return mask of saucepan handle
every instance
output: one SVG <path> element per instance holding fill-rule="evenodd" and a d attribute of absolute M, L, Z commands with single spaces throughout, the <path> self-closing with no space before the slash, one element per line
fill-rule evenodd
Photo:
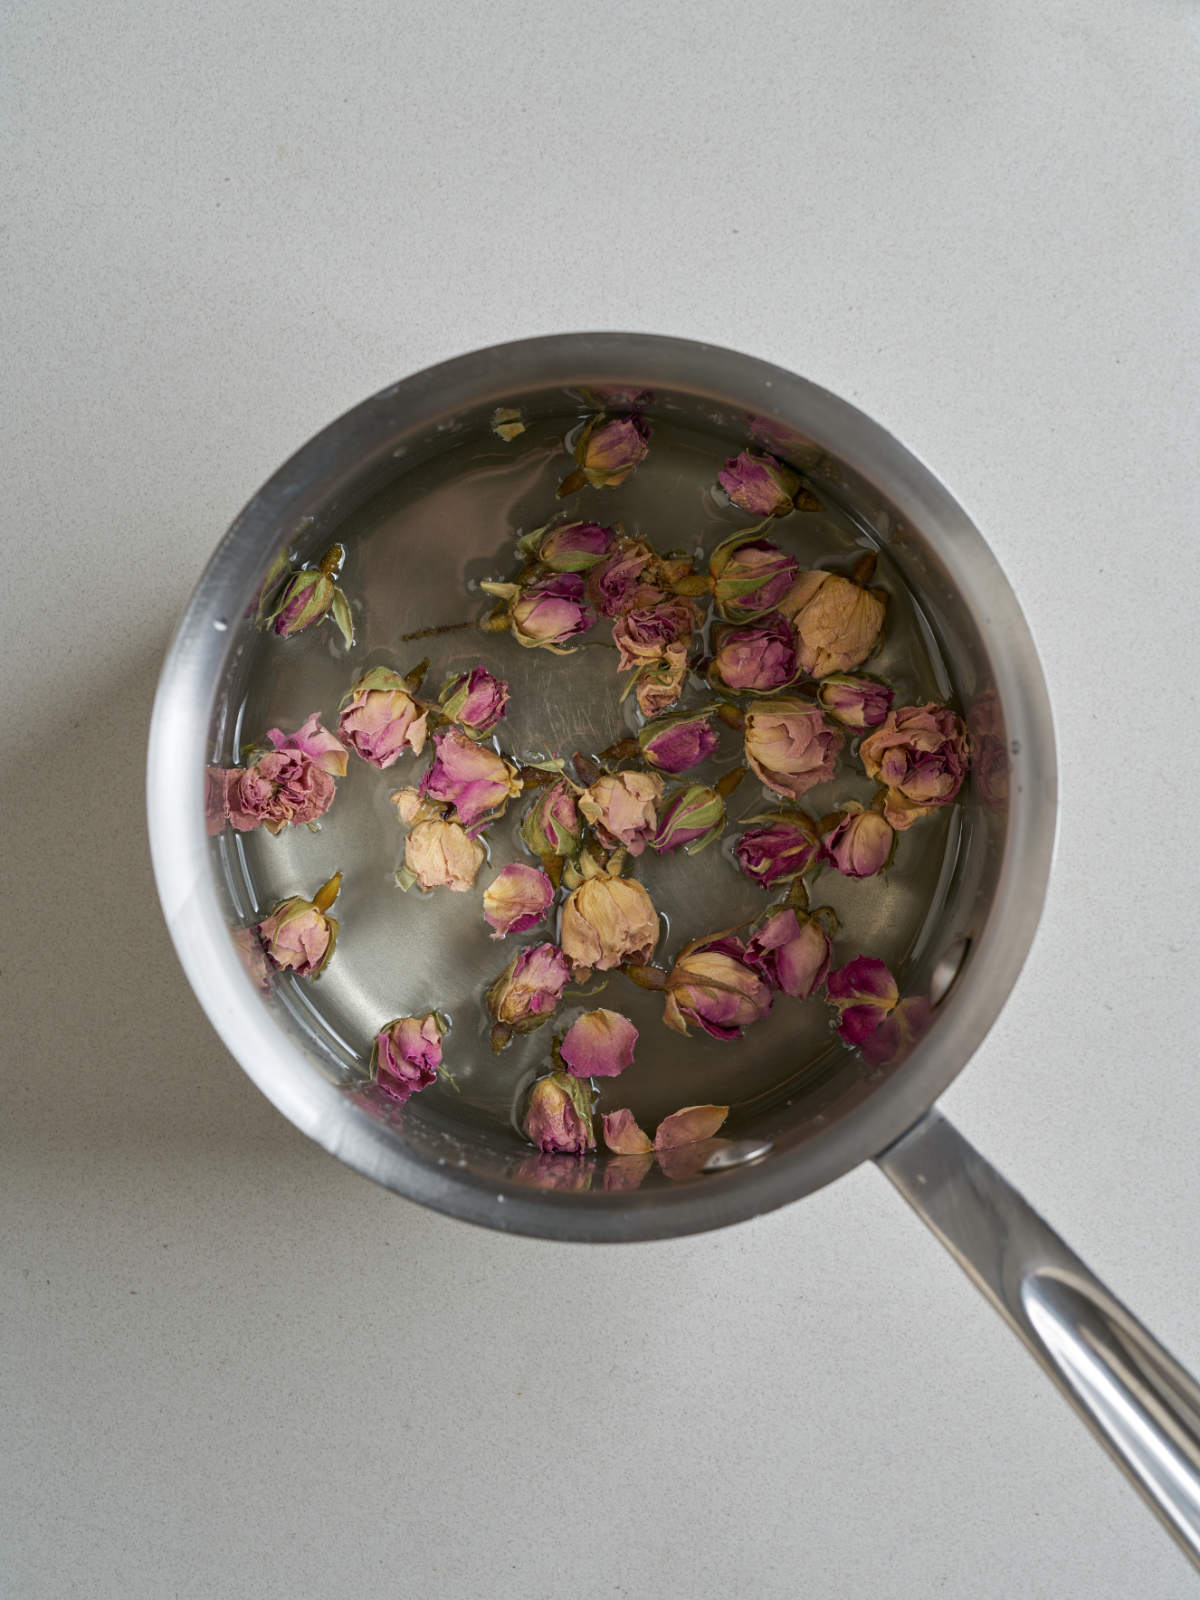
<path fill-rule="evenodd" d="M 1200 1564 L 1200 1387 L 1012 1187 L 936 1109 L 879 1157 L 879 1166 L 1035 1356 L 1196 1565 Z"/>

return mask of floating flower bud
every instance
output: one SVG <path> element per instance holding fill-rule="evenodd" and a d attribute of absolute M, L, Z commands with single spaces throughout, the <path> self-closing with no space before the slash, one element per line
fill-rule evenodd
<path fill-rule="evenodd" d="M 501 814 L 509 798 L 521 792 L 524 783 L 515 768 L 493 750 L 478 743 L 455 726 L 433 735 L 438 755 L 421 785 L 421 796 L 452 804 L 464 828 L 473 829 L 482 819 Z"/>
<path fill-rule="evenodd" d="M 746 960 L 774 987 L 794 998 L 809 998 L 826 979 L 831 957 L 831 943 L 823 927 L 813 916 L 798 916 L 793 909 L 784 909 L 769 916 L 746 944 Z"/>
<path fill-rule="evenodd" d="M 669 711 L 678 703 L 686 683 L 689 670 L 686 649 L 682 644 L 669 647 L 663 659 L 645 667 L 638 673 L 635 685 L 635 696 L 640 712 L 648 719 L 657 717 Z"/>
<path fill-rule="evenodd" d="M 335 796 L 336 785 L 330 769 L 345 771 L 346 752 L 319 723 L 313 714 L 299 733 L 285 738 L 277 728 L 268 734 L 277 749 L 259 757 L 245 769 L 228 769 L 224 774 L 223 812 L 236 831 L 248 831 L 262 825 L 275 835 L 286 825 L 297 826 L 313 822 L 327 811 Z M 334 757 L 331 746 L 341 754 Z"/>
<path fill-rule="evenodd" d="M 630 1110 L 622 1108 L 603 1115 L 602 1122 L 605 1143 L 610 1151 L 619 1156 L 636 1156 L 650 1153 L 653 1148 L 651 1141 L 637 1123 Z"/>
<path fill-rule="evenodd" d="M 775 608 L 789 589 L 798 570 L 798 563 L 769 541 L 745 535 L 735 535 L 717 547 L 710 562 L 714 599 L 723 616 L 735 622 L 752 620 Z"/>
<path fill-rule="evenodd" d="M 556 1008 L 570 975 L 567 963 L 560 948 L 547 942 L 526 949 L 518 953 L 486 991 L 486 1004 L 495 1021 L 514 1031 L 525 1032 L 540 1026 Z"/>
<path fill-rule="evenodd" d="M 343 777 L 347 772 L 348 752 L 338 738 L 320 723 L 319 714 L 313 712 L 296 732 L 286 736 L 278 728 L 268 730 L 268 737 L 277 751 L 297 750 L 332 777 Z"/>
<path fill-rule="evenodd" d="M 764 889 L 799 878 L 813 864 L 819 854 L 820 844 L 815 826 L 805 813 L 796 811 L 753 820 L 763 821 L 766 825 L 746 830 L 735 847 L 735 855 L 743 872 Z"/>
<path fill-rule="evenodd" d="M 655 767 L 674 775 L 696 766 L 715 751 L 720 740 L 711 725 L 712 708 L 699 712 L 688 712 L 658 719 L 645 725 L 638 734 L 638 743 L 645 759 Z"/>
<path fill-rule="evenodd" d="M 868 811 L 854 801 L 842 806 L 840 821 L 823 833 L 822 838 L 824 858 L 846 877 L 861 878 L 873 876 L 887 864 L 892 851 L 895 835 L 892 824 L 877 811 Z"/>
<path fill-rule="evenodd" d="M 619 650 L 619 670 L 625 671 L 650 665 L 664 659 L 678 663 L 686 658 L 688 645 L 700 619 L 694 602 L 684 598 L 676 597 L 624 613 L 614 622 L 613 639 Z M 668 653 L 675 647 L 675 658 Z"/>
<path fill-rule="evenodd" d="M 483 893 L 483 916 L 494 930 L 493 939 L 499 939 L 510 933 L 522 932 L 534 926 L 544 918 L 554 898 L 554 887 L 544 871 L 522 863 L 513 863 L 505 866 Z"/>
<path fill-rule="evenodd" d="M 405 839 L 405 867 L 397 876 L 397 881 L 406 888 L 414 884 L 423 892 L 443 887 L 455 892 L 464 892 L 473 888 L 477 874 L 485 859 L 485 848 L 458 823 L 436 818 L 417 822 Z"/>
<path fill-rule="evenodd" d="M 655 1134 L 654 1147 L 656 1151 L 667 1151 L 711 1138 L 720 1129 L 728 1115 L 729 1106 L 700 1105 L 684 1107 L 664 1119 L 659 1124 Z"/>
<path fill-rule="evenodd" d="M 566 781 L 561 780 L 539 792 L 526 811 L 520 826 L 521 836 L 531 851 L 543 860 L 549 857 L 570 857 L 578 851 L 582 835 L 582 829 L 574 796 Z"/>
<path fill-rule="evenodd" d="M 639 415 L 613 417 L 596 416 L 588 422 L 579 436 L 574 449 L 574 456 L 589 485 L 595 488 L 618 486 L 647 455 L 650 427 Z"/>
<path fill-rule="evenodd" d="M 821 679 L 831 674 L 844 674 L 867 659 L 879 640 L 886 612 L 886 600 L 880 593 L 867 589 L 839 574 L 817 571 L 804 572 L 779 603 L 779 609 L 790 618 L 797 637 L 797 660 L 803 672 Z"/>
<path fill-rule="evenodd" d="M 746 1026 L 768 1015 L 773 999 L 769 985 L 746 963 L 743 942 L 729 935 L 706 941 L 698 940 L 683 949 L 667 977 L 664 1022 L 676 1031 L 687 1034 L 689 1022 L 696 1024 L 713 1037 L 727 1040 L 740 1037 Z"/>
<path fill-rule="evenodd" d="M 439 705 L 444 717 L 475 738 L 490 732 L 505 714 L 509 696 L 508 683 L 496 678 L 484 667 L 478 665 L 468 673 L 462 673 L 448 680 L 443 686 L 439 695 Z"/>
<path fill-rule="evenodd" d="M 632 1064 L 638 1030 L 628 1018 L 616 1012 L 602 1008 L 587 1012 L 573 1023 L 562 1040 L 559 1051 L 568 1072 L 579 1078 L 616 1076 Z"/>
<path fill-rule="evenodd" d="M 572 652 L 565 649 L 566 641 L 589 629 L 596 618 L 583 599 L 584 581 L 580 574 L 565 572 L 538 579 L 526 585 L 503 582 L 484 582 L 479 587 L 505 601 L 505 610 L 498 625 L 489 620 L 487 627 L 503 629 L 506 624 L 516 640 L 526 648 L 544 648 L 560 654 Z"/>
<path fill-rule="evenodd" d="M 683 847 L 689 855 L 695 855 L 721 834 L 726 816 L 724 798 L 711 786 L 694 784 L 679 790 L 667 800 L 662 810 L 657 829 L 650 842 L 657 852 L 664 853 Z"/>
<path fill-rule="evenodd" d="M 566 521 L 540 528 L 518 541 L 517 548 L 523 554 L 547 567 L 559 572 L 581 572 L 589 570 L 609 554 L 616 539 L 615 531 L 592 522 Z"/>
<path fill-rule="evenodd" d="M 353 622 L 348 600 L 334 582 L 345 556 L 341 545 L 333 545 L 316 568 L 305 567 L 293 570 L 263 620 L 263 625 L 278 635 L 286 637 L 306 630 L 328 614 L 332 615 L 348 646 L 354 643 Z"/>
<path fill-rule="evenodd" d="M 631 770 L 599 777 L 580 798 L 579 807 L 585 817 L 595 828 L 600 841 L 609 849 L 622 847 L 635 857 L 642 853 L 656 825 L 656 806 L 663 793 L 663 780 L 655 774 Z"/>
<path fill-rule="evenodd" d="M 727 461 L 718 478 L 720 485 L 728 494 L 732 502 L 755 517 L 782 516 L 793 510 L 793 498 L 800 487 L 798 476 L 770 455 L 746 450 Z"/>
<path fill-rule="evenodd" d="M 392 1021 L 379 1031 L 375 1038 L 372 1063 L 372 1074 L 380 1090 L 389 1098 L 402 1104 L 413 1094 L 435 1082 L 442 1062 L 442 1036 L 444 1029 L 438 1014 L 434 1012 L 422 1017 L 404 1017 Z"/>
<path fill-rule="evenodd" d="M 710 680 L 735 692 L 764 694 L 773 692 L 792 682 L 797 674 L 795 638 L 787 619 L 776 613 L 748 626 L 724 628 L 717 631 Z"/>
<path fill-rule="evenodd" d="M 896 982 L 883 960 L 859 956 L 840 968 L 829 973 L 826 985 L 826 997 L 838 1012 L 838 1031 L 842 1038 L 852 1045 L 859 1045 L 879 1028 L 900 999 Z"/>
<path fill-rule="evenodd" d="M 342 876 L 336 873 L 317 893 L 311 901 L 298 896 L 290 897 L 277 904 L 272 913 L 254 927 L 272 968 L 292 970 L 299 977 L 317 977 L 327 963 L 333 951 L 338 925 L 336 920 L 326 914 L 336 899 Z"/>
<path fill-rule="evenodd" d="M 561 940 L 563 953 L 580 976 L 594 969 L 606 971 L 627 962 L 641 963 L 647 961 L 659 939 L 659 919 L 646 888 L 635 880 L 602 872 L 587 878 L 568 896 L 562 911 Z"/>
<path fill-rule="evenodd" d="M 346 744 L 365 761 L 382 770 L 393 765 L 406 747 L 417 753 L 424 747 L 428 710 L 415 699 L 402 676 L 388 668 L 376 667 L 361 675 L 341 702 L 339 714 L 339 733 Z"/>
<path fill-rule="evenodd" d="M 906 830 L 914 821 L 953 801 L 961 788 L 969 763 L 969 747 L 965 728 L 960 718 L 946 707 L 929 702 L 921 706 L 906 706 L 890 712 L 883 724 L 863 740 L 859 752 L 866 774 L 887 787 L 883 815 L 896 830 Z"/>
<path fill-rule="evenodd" d="M 586 585 L 586 598 L 602 616 L 612 619 L 631 611 L 650 607 L 664 600 L 668 596 L 658 580 L 660 565 L 658 556 L 645 541 L 623 538 L 612 554 L 589 572 Z"/>
<path fill-rule="evenodd" d="M 582 1155 L 595 1147 L 589 1093 L 584 1084 L 564 1073 L 556 1071 L 536 1081 L 531 1088 L 523 1125 L 524 1133 L 541 1152 Z"/>
<path fill-rule="evenodd" d="M 763 783 L 780 794 L 799 800 L 809 789 L 833 777 L 837 754 L 844 741 L 842 733 L 825 721 L 819 709 L 798 700 L 761 701 L 746 712 L 744 736 L 747 762 Z"/>
<path fill-rule="evenodd" d="M 855 732 L 861 733 L 882 723 L 890 710 L 894 692 L 887 686 L 869 679 L 841 674 L 832 674 L 821 681 L 817 694 L 818 703 L 826 713 L 843 726 Z"/>

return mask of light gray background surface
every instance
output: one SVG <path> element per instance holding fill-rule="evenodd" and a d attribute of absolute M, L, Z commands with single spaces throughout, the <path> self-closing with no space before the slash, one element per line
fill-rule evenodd
<path fill-rule="evenodd" d="M 1029 1360 L 871 1168 L 760 1222 L 677 1244 L 571 1250 L 493 1236 L 423 1213 L 356 1178 L 291 1130 L 221 1049 L 177 970 L 157 913 L 144 839 L 141 766 L 155 674 L 174 619 L 222 529 L 266 474 L 327 419 L 391 379 L 472 346 L 546 331 L 623 326 L 709 338 L 791 366 L 864 407 L 928 461 L 977 519 L 1009 573 L 1040 643 L 1062 742 L 1061 840 L 1046 916 L 1031 961 L 1000 1023 L 947 1100 L 948 1110 L 1189 1365 L 1200 1366 L 1197 984 L 1197 622 L 1196 11 L 1172 0 L 588 4 L 148 3 L 10 5 L 5 31 L 3 600 L 3 1155 L 0 1593 L 24 1600 L 254 1596 L 613 1597 L 1177 1599 L 1192 1588 L 1186 1564 Z"/>

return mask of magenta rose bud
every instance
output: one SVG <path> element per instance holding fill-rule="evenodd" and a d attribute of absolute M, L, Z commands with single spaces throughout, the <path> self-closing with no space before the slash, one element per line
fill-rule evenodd
<path fill-rule="evenodd" d="M 650 607 L 666 599 L 665 589 L 656 581 L 659 571 L 659 559 L 650 546 L 641 540 L 622 539 L 611 554 L 588 574 L 586 586 L 586 598 L 602 616 L 613 619 L 632 611 Z"/>
<path fill-rule="evenodd" d="M 798 570 L 798 563 L 769 541 L 741 535 L 737 535 L 718 546 L 710 561 L 714 600 L 728 621 L 738 622 L 752 620 L 775 608 L 790 588 Z"/>
<path fill-rule="evenodd" d="M 589 570 L 610 553 L 616 538 L 615 530 L 591 522 L 568 521 L 538 529 L 518 542 L 518 551 L 554 570 L 562 572 L 581 572 Z"/>
<path fill-rule="evenodd" d="M 664 1022 L 676 1031 L 687 1034 L 689 1022 L 697 1025 L 713 1037 L 725 1040 L 739 1038 L 746 1027 L 767 1015 L 773 1001 L 770 987 L 745 960 L 745 948 L 740 940 L 729 936 L 706 942 L 696 941 L 681 952 L 667 978 Z"/>
<path fill-rule="evenodd" d="M 734 853 L 743 873 L 764 888 L 796 879 L 810 868 L 819 855 L 820 843 L 815 826 L 803 812 L 795 812 L 772 818 L 763 826 L 747 830 L 738 841 Z"/>
<path fill-rule="evenodd" d="M 603 1008 L 584 1013 L 568 1030 L 560 1045 L 560 1055 L 569 1073 L 578 1078 L 617 1076 L 632 1064 L 638 1031 L 631 1021 L 619 1013 Z"/>
<path fill-rule="evenodd" d="M 339 733 L 343 741 L 365 761 L 382 770 L 392 766 L 406 748 L 418 754 L 424 746 L 427 723 L 427 709 L 414 698 L 403 677 L 388 668 L 376 667 L 359 677 L 341 703 L 339 714 Z"/>
<path fill-rule="evenodd" d="M 269 916 L 254 927 L 272 968 L 292 970 L 299 977 L 318 977 L 333 952 L 338 923 L 326 914 L 336 898 L 342 877 L 338 873 L 321 888 L 311 901 L 298 896 L 289 897 L 277 905 Z"/>
<path fill-rule="evenodd" d="M 655 774 L 635 771 L 626 771 L 601 777 L 580 797 L 579 809 L 596 830 L 599 840 L 609 849 L 623 847 L 633 856 L 641 855 L 656 826 L 656 808 L 663 791 L 663 780 Z"/>
<path fill-rule="evenodd" d="M 757 776 L 770 788 L 793 799 L 799 799 L 810 789 L 833 777 L 837 755 L 844 742 L 844 735 L 825 721 L 819 709 L 800 700 L 780 699 L 761 702 L 746 712 L 744 734 L 746 760 Z"/>
<path fill-rule="evenodd" d="M 775 988 L 795 998 L 809 998 L 826 979 L 831 957 L 831 945 L 827 933 L 813 917 L 799 916 L 793 909 L 784 909 L 769 916 L 746 944 L 746 960 Z"/>
<path fill-rule="evenodd" d="M 373 1056 L 373 1074 L 380 1090 L 389 1098 L 402 1104 L 413 1094 L 435 1082 L 442 1062 L 442 1023 L 436 1012 L 422 1017 L 405 1017 L 391 1021 L 376 1035 Z"/>
<path fill-rule="evenodd" d="M 439 695 L 439 705 L 444 717 L 475 738 L 491 731 L 505 714 L 509 696 L 508 683 L 496 678 L 481 665 L 446 681 Z"/>
<path fill-rule="evenodd" d="M 522 863 L 511 863 L 503 869 L 483 893 L 483 916 L 494 930 L 493 939 L 501 938 L 508 934 L 525 931 L 543 920 L 554 898 L 554 888 L 544 871 Z"/>
<path fill-rule="evenodd" d="M 868 811 L 852 801 L 842 808 L 841 820 L 822 835 L 823 857 L 845 876 L 862 879 L 878 873 L 887 863 L 891 855 L 896 831 L 884 816 L 875 811 Z"/>
<path fill-rule="evenodd" d="M 574 455 L 588 482 L 594 488 L 618 486 L 647 455 L 650 426 L 639 416 L 595 417 L 585 426 L 575 446 Z"/>
<path fill-rule="evenodd" d="M 773 614 L 754 624 L 718 630 L 710 673 L 713 682 L 735 692 L 763 694 L 771 693 L 792 682 L 797 674 L 796 652 L 794 635 L 788 621 L 778 614 Z"/>
<path fill-rule="evenodd" d="M 878 1029 L 897 1004 L 900 995 L 896 982 L 883 960 L 860 956 L 840 968 L 829 973 L 826 984 L 826 997 L 838 1012 L 838 1032 L 845 1041 L 853 1045 L 860 1045 Z"/>
<path fill-rule="evenodd" d="M 817 700 L 822 709 L 837 722 L 852 731 L 861 733 L 882 723 L 888 714 L 893 700 L 893 691 L 887 686 L 868 679 L 841 674 L 834 674 L 824 678 L 818 687 Z"/>
<path fill-rule="evenodd" d="M 332 615 L 348 646 L 354 642 L 353 622 L 347 597 L 334 583 L 345 555 L 342 547 L 336 544 L 325 554 L 318 567 L 293 569 L 263 620 L 261 624 L 280 636 L 287 637 L 306 630 L 328 614 Z"/>
<path fill-rule="evenodd" d="M 865 588 L 841 575 L 822 571 L 803 572 L 779 602 L 779 609 L 790 619 L 797 638 L 797 658 L 800 668 L 811 677 L 823 678 L 831 674 L 845 674 L 866 660 L 879 641 L 886 612 L 886 598 L 878 592 Z"/>
<path fill-rule="evenodd" d="M 619 650 L 619 671 L 631 670 L 651 665 L 665 659 L 675 665 L 686 659 L 687 648 L 699 620 L 696 606 L 687 599 L 676 597 L 620 615 L 614 624 L 613 639 Z"/>
<path fill-rule="evenodd" d="M 517 954 L 486 992 L 486 1001 L 493 1020 L 519 1032 L 529 1031 L 541 1025 L 557 1006 L 570 975 L 567 963 L 558 947 L 550 943 L 543 943 L 524 950 Z"/>
<path fill-rule="evenodd" d="M 595 1147 L 589 1094 L 585 1084 L 565 1073 L 556 1071 L 536 1081 L 531 1088 L 523 1123 L 523 1132 L 539 1150 L 548 1154 L 582 1155 Z"/>
<path fill-rule="evenodd" d="M 793 509 L 794 497 L 801 484 L 798 476 L 768 454 L 746 450 L 727 461 L 718 478 L 720 485 L 728 494 L 732 502 L 752 515 L 760 518 L 785 515 Z"/>
<path fill-rule="evenodd" d="M 594 624 L 595 616 L 584 600 L 584 580 L 578 573 L 564 572 L 529 584 L 514 597 L 509 610 L 511 630 L 518 642 L 527 647 L 562 647 L 567 641 L 588 630 Z"/>
<path fill-rule="evenodd" d="M 566 858 L 575 854 L 581 844 L 582 830 L 575 798 L 565 780 L 559 780 L 548 788 L 538 792 L 522 819 L 520 830 L 522 838 L 530 850 L 541 859 L 554 856 Z"/>
<path fill-rule="evenodd" d="M 698 713 L 683 713 L 646 724 L 639 732 L 638 740 L 643 756 L 653 766 L 674 775 L 696 766 L 716 750 L 719 740 L 710 722 L 711 711 Z"/>
<path fill-rule="evenodd" d="M 509 799 L 522 791 L 523 783 L 515 769 L 493 750 L 476 742 L 458 728 L 451 727 L 434 735 L 437 756 L 420 789 L 422 797 L 452 804 L 463 827 L 470 830 L 483 819 L 501 813 Z"/>
<path fill-rule="evenodd" d="M 883 815 L 896 830 L 906 830 L 914 821 L 955 800 L 966 775 L 969 759 L 967 734 L 961 719 L 946 707 L 931 703 L 920 706 L 906 706 L 890 712 L 882 725 L 864 739 L 858 751 L 867 775 L 887 787 Z"/>
<path fill-rule="evenodd" d="M 688 855 L 697 854 L 720 835 L 724 825 L 726 812 L 723 798 L 714 788 L 703 785 L 690 785 L 676 792 L 664 805 L 656 831 L 650 841 L 656 852 L 666 853 L 683 847 Z"/>

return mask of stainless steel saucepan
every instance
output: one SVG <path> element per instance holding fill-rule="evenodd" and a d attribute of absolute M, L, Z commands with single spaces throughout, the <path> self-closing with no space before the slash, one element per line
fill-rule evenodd
<path fill-rule="evenodd" d="M 191 600 L 162 671 L 150 737 L 148 795 L 151 843 L 161 903 L 182 964 L 214 1027 L 249 1075 L 291 1121 L 347 1164 L 407 1198 L 494 1228 L 569 1242 L 668 1238 L 736 1222 L 799 1198 L 872 1158 L 1009 1323 L 1194 1561 L 1200 1564 L 1200 1388 L 1017 1193 L 950 1125 L 934 1104 L 985 1036 L 1017 977 L 1036 930 L 1051 861 L 1056 815 L 1055 751 L 1048 697 L 1033 642 L 1006 578 L 978 531 L 944 488 L 902 445 L 848 404 L 789 372 L 718 347 L 641 335 L 599 334 L 544 338 L 488 349 L 422 372 L 367 400 L 312 439 L 256 494 L 221 542 Z M 255 641 L 253 598 L 284 549 L 312 559 L 389 486 L 474 437 L 487 442 L 497 408 L 516 408 L 526 421 L 581 414 L 580 393 L 640 390 L 647 416 L 687 427 L 772 429 L 904 578 L 941 650 L 954 696 L 972 727 L 975 756 L 954 854 L 938 890 L 936 916 L 907 954 L 903 992 L 928 997 L 924 1026 L 883 1062 L 844 1051 L 808 1084 L 802 1076 L 783 1097 L 760 1096 L 732 1119 L 727 1139 L 691 1174 L 654 1175 L 641 1186 L 548 1187 L 511 1131 L 454 1117 L 422 1095 L 397 1113 L 365 1086 L 361 1055 L 305 1005 L 261 993 L 242 966 L 230 932 L 247 918 L 236 844 L 206 833 L 204 768 L 236 760 L 237 714 Z"/>

